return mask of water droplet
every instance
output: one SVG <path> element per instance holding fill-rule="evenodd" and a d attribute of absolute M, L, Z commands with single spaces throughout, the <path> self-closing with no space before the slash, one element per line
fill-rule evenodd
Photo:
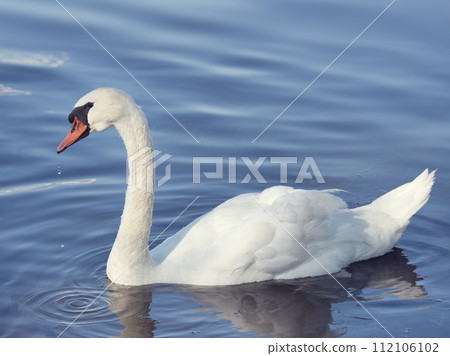
<path fill-rule="evenodd" d="M 64 248 L 65 245 L 63 244 L 59 245 L 62 247 L 60 248 Z"/>
<path fill-rule="evenodd" d="M 57 169 L 58 169 L 57 174 L 60 175 L 62 174 L 61 166 L 58 164 Z"/>

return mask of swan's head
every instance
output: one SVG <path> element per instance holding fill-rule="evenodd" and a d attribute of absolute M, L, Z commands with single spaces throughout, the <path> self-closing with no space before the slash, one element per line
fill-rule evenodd
<path fill-rule="evenodd" d="M 72 125 L 71 129 L 66 137 L 57 148 L 58 154 L 64 151 L 65 149 L 96 131 L 101 132 L 114 125 L 119 120 L 126 116 L 130 104 L 134 104 L 134 100 L 127 94 L 117 89 L 111 88 L 100 88 L 90 92 L 78 100 L 68 118 L 69 121 Z"/>

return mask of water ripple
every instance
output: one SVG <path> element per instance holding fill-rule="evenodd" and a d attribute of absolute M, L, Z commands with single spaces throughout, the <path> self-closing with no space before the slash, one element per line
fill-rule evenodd
<path fill-rule="evenodd" d="M 90 247 L 82 249 L 77 253 L 74 253 L 71 257 L 71 264 L 74 270 L 70 271 L 68 276 L 72 275 L 72 277 L 77 274 L 76 268 L 79 271 L 81 265 L 85 272 L 80 280 L 80 283 L 89 283 L 96 286 L 103 286 L 106 279 L 106 263 L 110 252 L 111 246 L 107 244 L 95 247 Z"/>
<path fill-rule="evenodd" d="M 70 324 L 76 320 L 76 325 L 86 325 L 100 322 L 105 323 L 111 322 L 117 318 L 110 310 L 111 305 L 106 296 L 102 294 L 103 290 L 94 288 L 78 288 L 71 287 L 52 290 L 38 291 L 19 297 L 19 302 L 29 308 L 35 318 L 39 321 L 45 323 L 54 322 L 59 325 L 64 324 Z"/>

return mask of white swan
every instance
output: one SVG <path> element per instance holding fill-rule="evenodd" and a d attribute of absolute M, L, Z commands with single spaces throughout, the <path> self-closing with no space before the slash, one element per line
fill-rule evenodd
<path fill-rule="evenodd" d="M 415 179 L 393 190 L 366 206 L 349 209 L 344 201 L 334 195 L 335 190 L 311 191 L 299 190 L 284 186 L 275 186 L 258 193 L 241 194 L 223 203 L 205 215 L 198 218 L 149 252 L 147 247 L 152 218 L 153 202 L 153 183 L 146 190 L 135 185 L 128 185 L 120 227 L 107 263 L 107 275 L 112 282 L 125 285 L 140 285 L 156 283 L 172 283 L 206 285 L 236 284 L 274 279 L 290 279 L 338 272 L 351 263 L 385 254 L 396 244 L 411 218 L 428 200 L 434 180 L 434 173 L 426 170 Z M 116 128 L 125 143 L 128 157 L 147 147 L 149 156 L 152 149 L 151 137 L 145 116 L 129 95 L 119 90 L 110 88 L 100 88 L 89 93 L 78 101 L 69 117 L 72 129 L 57 149 L 58 153 L 95 131 L 102 131 L 112 126 Z M 150 169 L 148 179 L 153 182 L 153 173 Z"/>

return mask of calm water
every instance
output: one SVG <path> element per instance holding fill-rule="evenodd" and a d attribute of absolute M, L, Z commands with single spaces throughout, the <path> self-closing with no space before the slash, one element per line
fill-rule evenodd
<path fill-rule="evenodd" d="M 154 245 L 228 198 L 244 192 L 258 191 L 280 182 L 280 167 L 266 160 L 260 170 L 268 183 L 242 182 L 249 171 L 239 157 L 297 157 L 299 163 L 289 165 L 287 184 L 305 189 L 340 188 L 351 192 L 344 195 L 350 206 L 366 204 L 384 192 L 416 177 L 424 168 L 439 169 L 430 202 L 414 217 L 397 247 L 387 255 L 352 265 L 336 276 L 395 337 L 450 337 L 449 273 L 450 113 L 450 4 L 446 1 L 398 1 L 268 130 L 252 145 L 254 138 L 388 5 L 388 1 L 259 1 L 154 1 L 132 0 L 117 5 L 105 0 L 86 1 L 62 0 L 63 4 L 201 143 L 197 143 L 53 0 L 0 3 L 0 168 L 0 286 L 0 335 L 4 337 L 55 337 L 65 330 L 62 337 L 257 337 L 261 336 L 294 337 L 384 337 L 388 334 L 328 276 L 290 281 L 258 283 L 231 287 L 199 287 L 160 285 L 131 288 L 110 286 L 105 274 L 106 261 L 118 227 L 125 191 L 125 151 L 115 130 L 92 136 L 58 156 L 55 149 L 70 128 L 66 118 L 78 98 L 95 87 L 114 86 L 131 93 L 146 112 L 157 149 L 171 156 L 172 179 L 157 189 L 151 241 L 161 234 Z M 224 179 L 202 179 L 200 184 L 192 184 L 192 160 L 192 156 L 225 156 Z M 326 181 L 324 185 L 311 178 L 300 184 L 294 182 L 304 157 L 313 157 Z M 228 184 L 228 157 L 237 157 L 236 183 Z M 198 200 L 166 230 L 167 226 L 198 195 Z M 163 165 L 157 171 L 158 178 L 165 176 Z M 90 303 L 86 312 L 69 326 Z"/>

